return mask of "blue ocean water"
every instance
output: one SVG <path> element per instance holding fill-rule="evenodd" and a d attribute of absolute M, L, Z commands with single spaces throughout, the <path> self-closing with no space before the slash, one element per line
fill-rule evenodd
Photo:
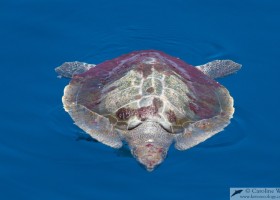
<path fill-rule="evenodd" d="M 280 187 L 280 172 L 279 90 L 280 2 L 271 0 L 215 0 L 211 1 L 201 0 L 143 0 L 139 1 L 119 0 L 67 0 L 48 0 L 0 1 L 0 24 L 1 89 L 0 174 L 0 199 L 7 200 L 19 199 L 36 200 L 61 199 L 59 200 L 116 199 L 211 199 L 220 200 L 229 199 L 229 187 Z M 77 60 L 90 63 L 99 63 L 131 51 L 144 49 L 157 49 L 179 58 L 193 65 L 198 65 L 217 59 L 231 59 L 242 64 L 244 68 L 236 74 L 219 80 L 230 92 L 234 98 L 236 111 L 231 123 L 225 130 L 203 143 L 187 151 L 178 151 L 171 147 L 167 158 L 161 166 L 151 173 L 141 167 L 126 149 L 116 150 L 91 140 L 84 139 L 84 134 L 73 122 L 67 113 L 63 110 L 61 100 L 63 89 L 69 82 L 65 79 L 57 79 L 54 68 L 64 62 Z"/>

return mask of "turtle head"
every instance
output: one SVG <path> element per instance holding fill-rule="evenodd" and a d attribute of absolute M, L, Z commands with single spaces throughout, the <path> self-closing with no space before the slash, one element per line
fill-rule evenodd
<path fill-rule="evenodd" d="M 145 166 L 148 171 L 151 171 L 164 160 L 167 154 L 169 147 L 173 140 L 173 136 L 159 125 L 159 124 L 155 122 L 151 122 L 147 121 L 142 123 L 142 124 L 131 130 L 128 132 L 126 139 L 131 149 L 133 155 L 139 162 Z"/>
<path fill-rule="evenodd" d="M 168 149 L 165 147 L 163 147 L 152 142 L 148 142 L 141 145 L 139 145 L 133 149 L 132 148 L 132 153 L 140 163 L 144 165 L 148 171 L 153 171 L 154 168 L 161 163 L 162 163 L 166 156 Z"/>

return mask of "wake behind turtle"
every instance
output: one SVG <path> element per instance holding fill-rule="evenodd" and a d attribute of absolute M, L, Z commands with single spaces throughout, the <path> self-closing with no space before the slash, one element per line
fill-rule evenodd
<path fill-rule="evenodd" d="M 177 150 L 186 150 L 204 141 L 215 134 L 221 131 L 229 124 L 234 112 L 233 100 L 227 89 L 213 79 L 232 74 L 240 69 L 241 65 L 229 60 L 216 60 L 200 66 L 194 67 L 177 58 L 168 55 L 162 52 L 153 50 L 145 50 L 133 52 L 105 62 L 95 65 L 79 62 L 67 62 L 55 69 L 59 76 L 73 78 L 64 90 L 64 95 L 62 99 L 64 107 L 78 126 L 95 139 L 113 148 L 120 148 L 125 140 L 128 144 L 134 157 L 150 171 L 151 171 L 165 159 L 168 150 L 173 141 Z"/>

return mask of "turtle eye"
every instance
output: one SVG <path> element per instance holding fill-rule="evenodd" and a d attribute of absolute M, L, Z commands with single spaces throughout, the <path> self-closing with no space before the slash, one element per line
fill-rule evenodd
<path fill-rule="evenodd" d="M 170 125 L 168 124 L 160 123 L 160 126 L 166 131 L 170 133 L 172 133 L 172 130 Z"/>
<path fill-rule="evenodd" d="M 137 127 L 142 124 L 142 121 L 133 121 L 135 122 L 130 122 L 127 127 L 127 130 L 131 130 Z"/>

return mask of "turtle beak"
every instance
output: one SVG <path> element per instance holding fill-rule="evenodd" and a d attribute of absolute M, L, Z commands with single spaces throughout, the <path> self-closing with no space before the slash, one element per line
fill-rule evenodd
<path fill-rule="evenodd" d="M 150 172 L 154 170 L 155 167 L 161 163 L 162 163 L 166 156 L 166 154 L 168 149 L 154 143 L 146 143 L 140 146 L 138 146 L 132 150 L 132 153 L 137 160 L 142 164 L 144 165 L 148 172 L 149 171 Z"/>

